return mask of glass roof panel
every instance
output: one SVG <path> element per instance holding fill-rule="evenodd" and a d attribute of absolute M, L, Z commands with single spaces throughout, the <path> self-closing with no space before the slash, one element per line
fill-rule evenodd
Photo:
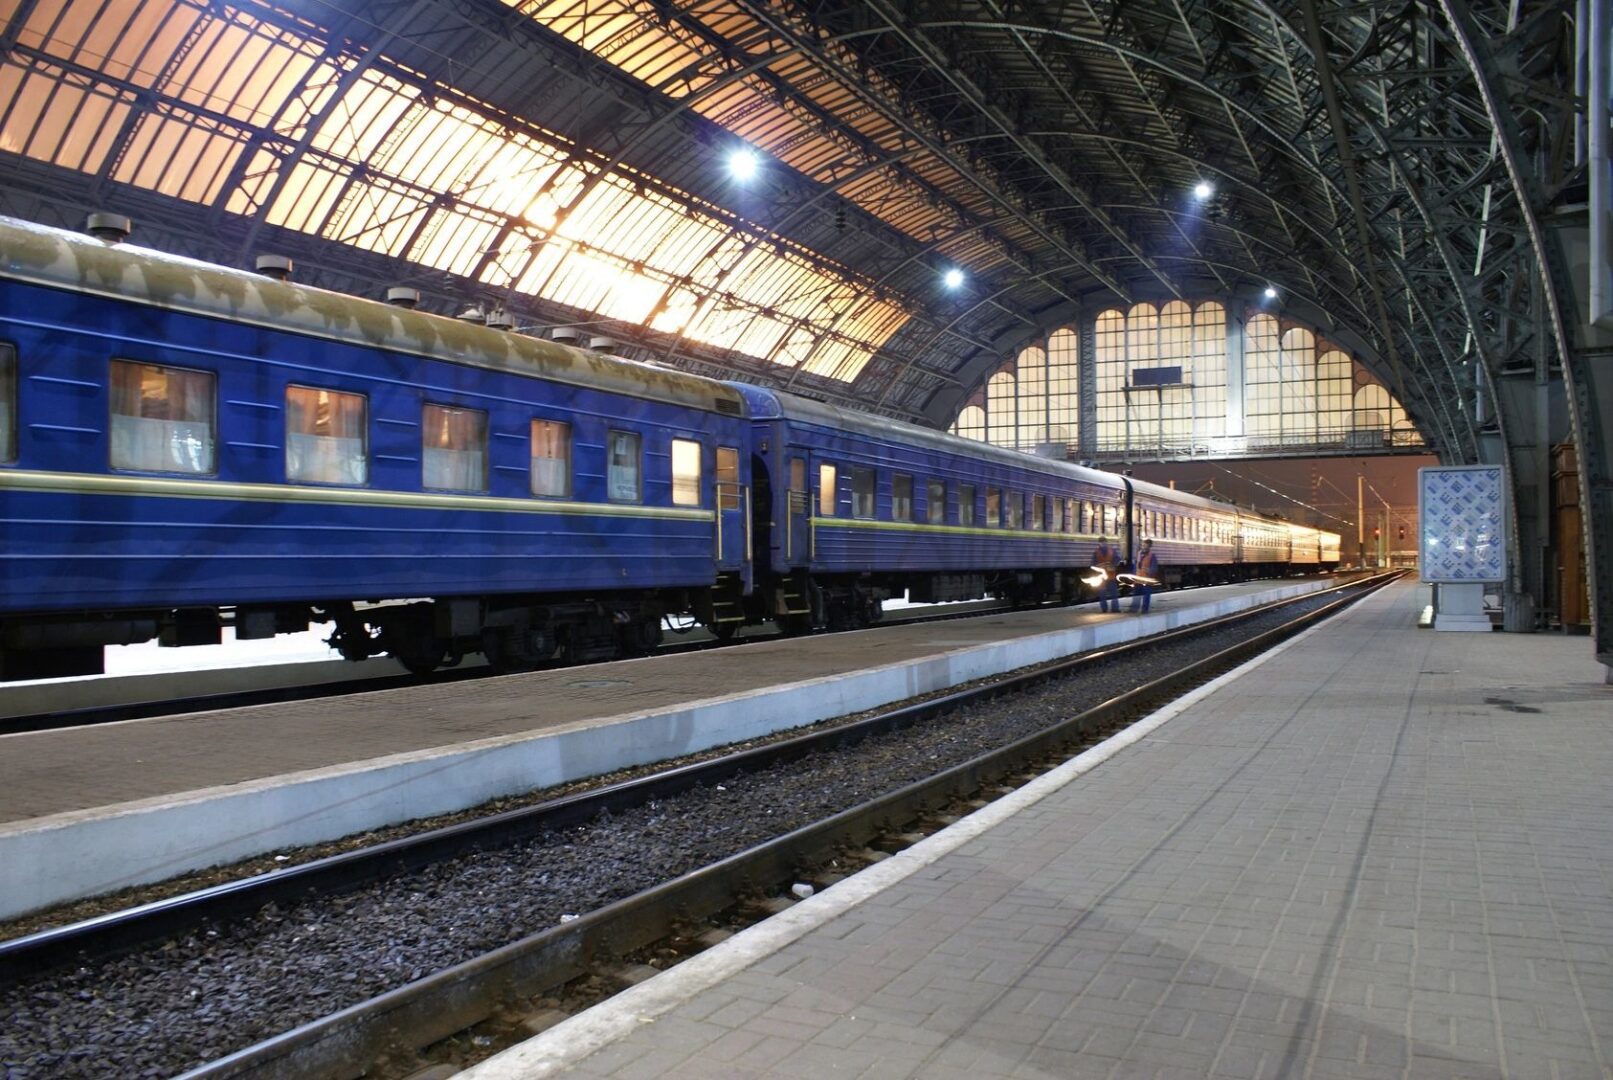
<path fill-rule="evenodd" d="M 505 0 L 508 4 L 625 72 L 676 98 L 698 94 L 691 106 L 699 113 L 818 181 L 833 185 L 836 173 L 864 164 L 865 152 L 833 129 L 841 124 L 890 153 L 913 149 L 914 143 L 893 123 L 861 101 L 858 92 L 810 56 L 790 48 L 727 0 L 715 0 L 680 11 L 682 21 L 697 20 L 712 31 L 712 41 L 747 40 L 746 56 L 764 55 L 770 46 L 777 54 L 769 69 L 834 117 L 826 127 L 797 102 L 778 99 L 764 75 L 752 72 L 708 93 L 711 77 L 666 79 L 663 72 L 684 72 L 694 66 L 707 73 L 723 72 L 729 63 L 716 47 L 676 19 L 654 20 L 643 17 L 630 45 L 609 33 L 635 5 L 594 0 Z M 892 192 L 889 176 L 877 183 L 861 183 L 842 189 L 843 195 L 896 228 L 924 241 L 930 238 L 922 231 L 940 222 L 938 212 L 924 213 L 922 203 L 930 197 L 914 188 Z M 924 150 L 909 155 L 909 166 L 955 198 L 960 191 L 978 211 L 987 208 L 986 199 L 961 181 L 956 167 Z M 877 72 L 866 77 L 877 82 Z"/>
<path fill-rule="evenodd" d="M 129 5 L 97 0 L 43 0 L 31 6 L 17 39 L 38 53 L 27 70 L 11 57 L 0 64 L 0 149 L 76 169 L 98 171 L 115 154 L 114 179 L 190 200 L 484 281 L 497 288 L 537 289 L 547 298 L 766 359 L 788 337 L 794 364 L 830 339 L 845 347 L 823 371 L 851 371 L 908 319 L 905 311 L 881 301 L 861 301 L 872 316 L 849 315 L 863 289 L 838 268 L 649 177 L 625 170 L 603 176 L 589 152 L 407 75 L 370 67 L 345 87 L 341 80 L 359 59 L 332 53 L 325 40 L 260 20 L 243 8 L 153 1 Z M 645 19 L 635 3 L 557 0 L 523 7 L 547 25 L 683 94 L 710 83 L 722 65 L 692 69 L 706 58 L 707 44 L 676 22 Z M 834 167 L 844 154 L 773 97 L 758 97 L 755 83 L 735 80 L 729 103 L 762 138 L 817 169 Z M 768 40 L 749 18 L 721 1 L 705 15 L 763 48 Z M 780 54 L 789 71 L 840 102 L 848 95 L 804 58 Z M 252 155 L 235 190 L 221 190 L 249 145 Z M 305 152 L 288 157 L 285 142 L 307 134 Z M 137 106 L 135 91 L 154 96 Z M 139 123 L 124 123 L 137 107 Z"/>

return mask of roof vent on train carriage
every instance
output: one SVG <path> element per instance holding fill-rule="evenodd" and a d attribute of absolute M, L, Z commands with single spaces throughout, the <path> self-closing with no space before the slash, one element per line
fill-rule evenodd
<path fill-rule="evenodd" d="M 413 310 L 421 302 L 421 293 L 419 289 L 405 286 L 398 286 L 387 289 L 386 302 L 391 305 Z"/>
<path fill-rule="evenodd" d="M 132 220 L 128 216 L 105 212 L 96 212 L 88 215 L 85 227 L 90 234 L 103 241 L 114 244 L 125 240 L 132 232 Z"/>
<path fill-rule="evenodd" d="M 279 281 L 285 281 L 291 278 L 294 265 L 293 261 L 290 257 L 274 254 L 258 255 L 255 261 L 255 266 L 258 273 Z"/>
<path fill-rule="evenodd" d="M 590 339 L 587 347 L 592 351 L 608 355 L 621 355 L 621 344 L 609 336 L 597 336 Z"/>
<path fill-rule="evenodd" d="M 551 329 L 549 336 L 550 340 L 563 344 L 581 347 L 583 333 L 577 327 L 558 326 Z"/>
<path fill-rule="evenodd" d="M 485 322 L 488 327 L 508 331 L 514 331 L 515 321 L 508 313 L 501 309 L 495 309 L 487 314 Z"/>
<path fill-rule="evenodd" d="M 478 304 L 472 304 L 459 313 L 456 318 L 463 321 L 486 325 L 487 315 Z"/>

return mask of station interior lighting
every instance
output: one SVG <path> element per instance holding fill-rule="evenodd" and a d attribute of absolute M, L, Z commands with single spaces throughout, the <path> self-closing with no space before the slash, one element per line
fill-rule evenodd
<path fill-rule="evenodd" d="M 1212 185 L 1206 181 L 1199 181 L 1193 189 L 1194 196 L 1199 200 L 1205 200 L 1211 197 L 1214 193 L 1214 189 Z"/>
<path fill-rule="evenodd" d="M 1264 291 L 1264 295 L 1266 299 L 1273 300 L 1277 298 L 1278 292 L 1274 286 L 1270 286 L 1268 285 Z"/>
<path fill-rule="evenodd" d="M 943 284 L 950 290 L 955 290 L 961 287 L 965 279 L 964 273 L 961 269 L 954 267 L 947 269 L 943 275 Z"/>
<path fill-rule="evenodd" d="M 748 149 L 740 149 L 731 153 L 727 160 L 727 165 L 730 175 L 735 179 L 743 182 L 754 178 L 759 170 L 760 163 L 757 153 Z"/>

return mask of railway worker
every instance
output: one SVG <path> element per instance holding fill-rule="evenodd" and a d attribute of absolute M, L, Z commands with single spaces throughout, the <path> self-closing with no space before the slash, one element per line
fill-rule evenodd
<path fill-rule="evenodd" d="M 1132 596 L 1129 610 L 1133 613 L 1146 613 L 1149 609 L 1153 584 L 1159 577 L 1159 562 L 1157 554 L 1153 551 L 1151 539 L 1143 539 L 1133 573 L 1143 580 L 1134 582 Z"/>
<path fill-rule="evenodd" d="M 1098 545 L 1094 552 L 1091 565 L 1104 573 L 1104 582 L 1099 586 L 1098 595 L 1101 612 L 1119 611 L 1118 582 L 1116 576 L 1118 572 L 1119 553 L 1117 548 L 1113 547 L 1106 536 L 1100 536 Z"/>

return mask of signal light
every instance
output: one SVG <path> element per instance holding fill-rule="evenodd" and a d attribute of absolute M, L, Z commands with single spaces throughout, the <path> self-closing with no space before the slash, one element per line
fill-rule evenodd
<path fill-rule="evenodd" d="M 1404 541 L 1406 537 L 1406 530 L 1404 525 L 1398 527 L 1398 531 L 1397 540 Z"/>
<path fill-rule="evenodd" d="M 1375 540 L 1381 538 L 1381 529 L 1376 526 L 1373 530 L 1373 536 Z"/>

